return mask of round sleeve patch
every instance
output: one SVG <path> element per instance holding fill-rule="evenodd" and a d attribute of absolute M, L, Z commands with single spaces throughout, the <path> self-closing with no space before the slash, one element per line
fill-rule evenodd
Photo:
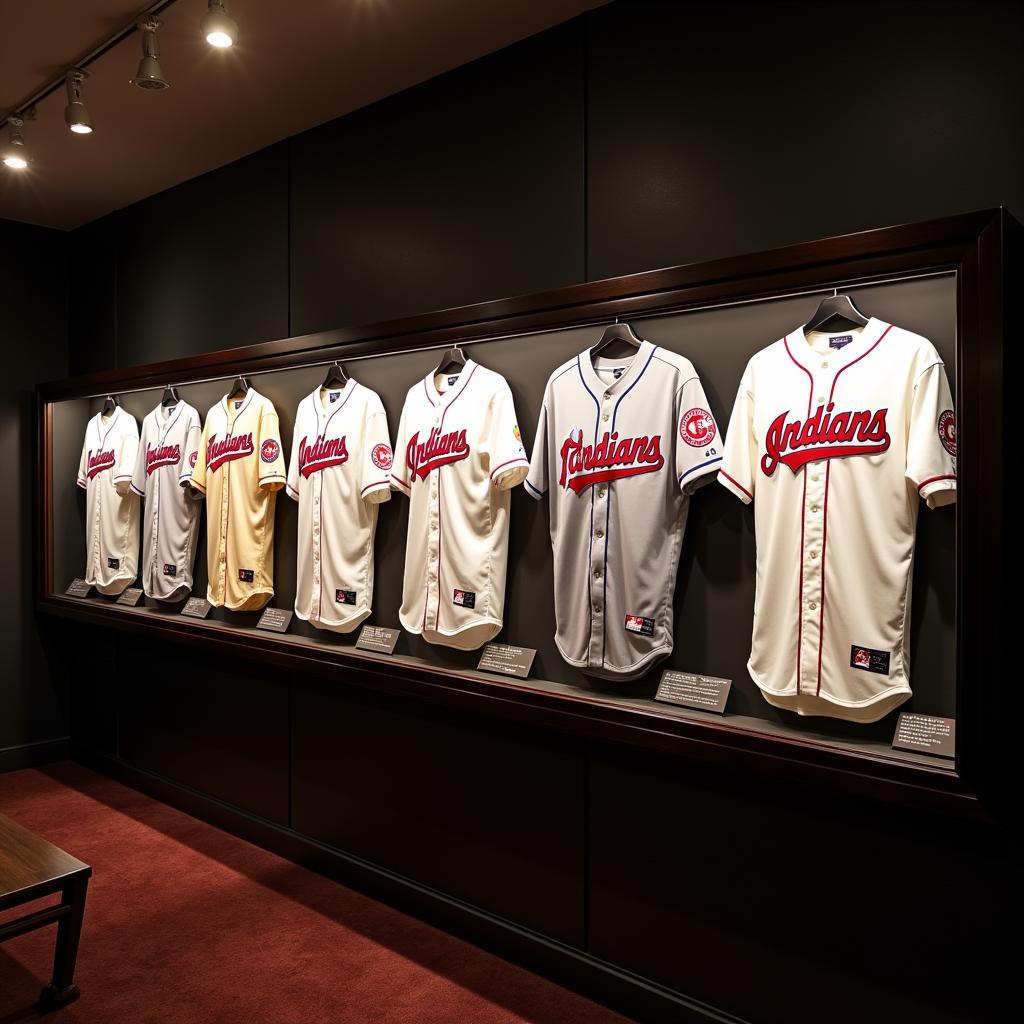
<path fill-rule="evenodd" d="M 261 459 L 266 463 L 273 463 L 280 456 L 280 445 L 276 440 L 272 439 L 265 440 L 261 447 Z"/>
<path fill-rule="evenodd" d="M 191 468 L 194 469 L 197 463 L 198 451 L 193 451 L 189 457 L 189 463 Z"/>
<path fill-rule="evenodd" d="M 371 460 L 376 467 L 382 470 L 390 470 L 393 463 L 393 455 L 392 450 L 387 444 L 378 444 L 371 450 Z"/>
<path fill-rule="evenodd" d="M 944 448 L 950 456 L 955 457 L 957 448 L 956 441 L 956 431 L 955 416 L 953 410 L 945 410 L 940 415 L 938 419 L 938 432 L 940 440 Z"/>
<path fill-rule="evenodd" d="M 694 447 L 702 447 L 710 443 L 716 436 L 716 427 L 713 417 L 708 410 L 700 408 L 692 408 L 683 414 L 680 421 L 680 435 L 687 444 Z"/>

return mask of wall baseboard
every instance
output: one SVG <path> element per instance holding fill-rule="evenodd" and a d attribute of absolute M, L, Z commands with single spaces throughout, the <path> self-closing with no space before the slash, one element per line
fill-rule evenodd
<path fill-rule="evenodd" d="M 70 756 L 70 737 L 59 737 L 5 748 L 0 748 L 0 773 L 37 766 L 66 759 Z"/>
<path fill-rule="evenodd" d="M 165 777 L 135 767 L 106 753 L 74 743 L 70 752 L 73 760 L 221 829 L 415 917 L 636 1020 L 651 1024 L 745 1024 L 739 1018 L 715 1009 L 592 956 L 583 951 L 555 941 L 378 866 L 321 843 L 298 832 L 253 815 Z"/>

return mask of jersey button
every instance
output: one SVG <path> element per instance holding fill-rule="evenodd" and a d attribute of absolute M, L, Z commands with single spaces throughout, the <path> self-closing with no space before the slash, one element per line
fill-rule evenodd
<path fill-rule="evenodd" d="M 810 509 L 811 512 L 814 513 L 818 512 L 819 508 L 818 504 L 813 504 Z"/>
<path fill-rule="evenodd" d="M 599 529 L 595 531 L 595 536 L 597 539 L 601 539 L 604 535 L 602 530 Z"/>
<path fill-rule="evenodd" d="M 817 609 L 817 603 L 813 601 L 811 601 L 808 606 L 811 611 L 812 609 L 812 611 Z"/>
<path fill-rule="evenodd" d="M 603 499 L 605 495 L 605 490 L 603 489 L 599 489 L 597 495 L 599 499 Z"/>
<path fill-rule="evenodd" d="M 600 579 L 602 574 L 601 570 L 599 569 L 595 569 L 593 574 L 595 578 L 596 579 Z"/>
<path fill-rule="evenodd" d="M 810 554 L 811 559 L 815 559 L 818 557 L 818 553 L 815 551 L 811 551 Z"/>
<path fill-rule="evenodd" d="M 828 361 L 823 361 L 821 365 L 822 367 L 827 369 L 829 365 Z"/>
<path fill-rule="evenodd" d="M 607 412 L 603 414 L 602 419 L 603 421 L 607 422 L 610 417 L 610 413 L 609 415 Z"/>

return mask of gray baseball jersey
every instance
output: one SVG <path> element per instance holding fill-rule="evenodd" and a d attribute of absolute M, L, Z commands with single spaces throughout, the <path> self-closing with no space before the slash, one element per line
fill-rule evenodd
<path fill-rule="evenodd" d="M 145 595 L 168 602 L 182 600 L 192 591 L 193 569 L 202 501 L 185 485 L 191 478 L 201 435 L 201 424 L 198 411 L 181 400 L 172 407 L 157 406 L 143 420 L 139 447 L 131 483 L 132 492 L 145 499 L 143 522 L 143 556 L 141 574 Z"/>
<path fill-rule="evenodd" d="M 699 379 L 689 360 L 644 341 L 635 355 L 622 359 L 593 358 L 589 350 L 558 368 L 547 383 L 525 489 L 536 498 L 549 495 L 551 540 L 554 556 L 556 643 L 565 661 L 593 675 L 624 679 L 637 678 L 673 650 L 673 594 L 690 493 L 713 478 L 721 461 L 721 439 Z"/>
<path fill-rule="evenodd" d="M 139 523 L 139 501 L 129 487 L 136 456 L 139 434 L 136 420 L 118 405 L 108 418 L 97 413 L 87 425 L 76 483 L 86 491 L 86 581 L 105 595 L 118 595 L 135 579 L 137 572 Z"/>

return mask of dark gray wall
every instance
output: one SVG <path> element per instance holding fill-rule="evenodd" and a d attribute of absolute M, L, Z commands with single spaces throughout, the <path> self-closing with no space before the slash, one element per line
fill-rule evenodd
<path fill-rule="evenodd" d="M 34 390 L 38 381 L 60 377 L 67 372 L 66 325 L 66 236 L 55 231 L 0 220 L 0 330 L 3 371 L 0 386 L 0 461 L 5 467 L 5 497 L 0 503 L 0 562 L 4 577 L 0 598 L 0 771 L 55 758 L 67 751 L 66 674 L 54 660 L 54 624 L 37 621 L 32 605 L 34 561 L 33 520 L 33 461 L 35 421 Z"/>
<path fill-rule="evenodd" d="M 777 4 L 620 2 L 74 232 L 70 361 L 75 371 L 133 364 L 791 242 L 999 204 L 1024 212 L 1024 143 L 1017 126 L 1024 101 L 1020 9 L 1004 4 Z M 519 920 L 752 1020 L 950 1022 L 988 1019 L 975 985 L 983 964 L 998 961 L 991 908 L 1010 875 L 1006 851 L 942 821 L 902 820 L 875 807 L 751 779 L 710 776 L 694 767 L 557 735 L 540 736 L 374 697 L 356 699 L 322 681 L 291 678 L 290 716 L 283 714 L 281 676 L 217 663 L 191 684 L 184 651 L 108 639 L 119 651 L 118 672 L 77 679 L 72 728 L 77 741 L 282 823 L 289 823 L 440 888 L 454 888 L 499 913 L 527 871 L 562 880 L 575 930 L 550 923 L 550 906 L 520 901 Z M 534 863 L 504 852 L 509 821 L 526 820 Z M 906 901 L 937 892 L 914 925 L 894 923 Z M 352 745 L 340 759 L 331 719 L 343 721 Z M 143 658 L 162 667 L 143 678 L 136 665 Z M 424 798 L 410 805 L 408 779 Z"/>

